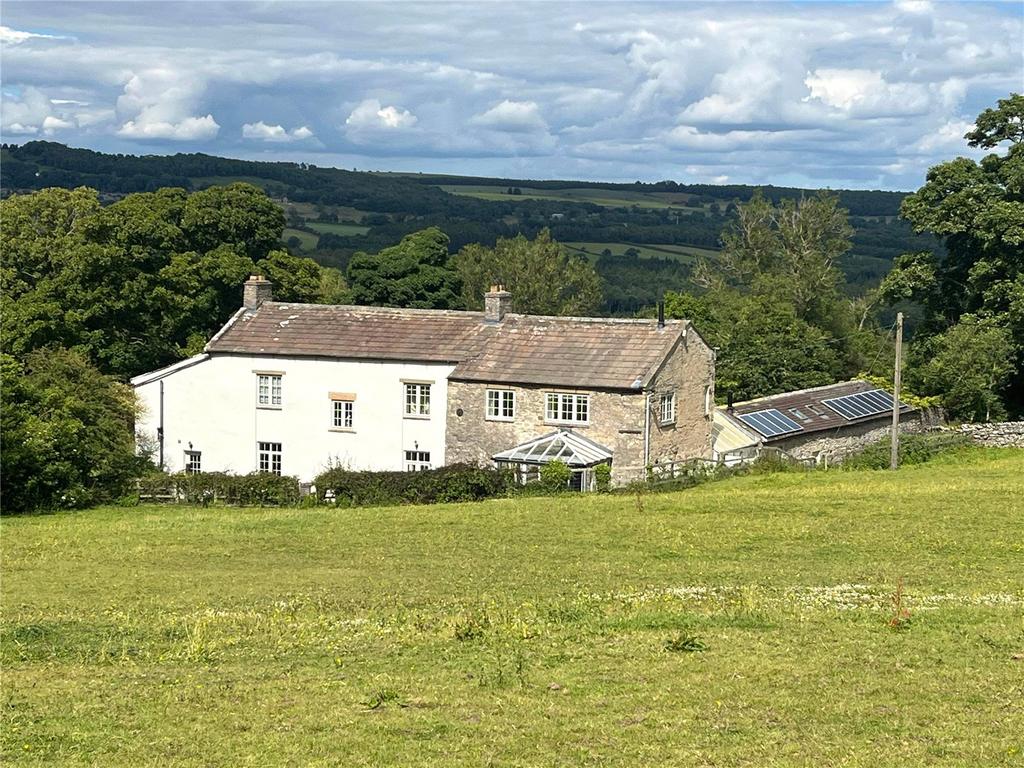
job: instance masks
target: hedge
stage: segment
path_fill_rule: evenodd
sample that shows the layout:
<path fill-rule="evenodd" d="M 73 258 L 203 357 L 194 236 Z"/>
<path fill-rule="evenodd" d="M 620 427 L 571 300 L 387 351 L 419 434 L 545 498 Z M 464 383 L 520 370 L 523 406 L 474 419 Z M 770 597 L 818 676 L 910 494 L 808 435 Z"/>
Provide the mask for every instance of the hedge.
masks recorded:
<path fill-rule="evenodd" d="M 901 433 L 899 443 L 899 466 L 923 463 L 942 453 L 972 444 L 970 437 L 961 433 L 937 432 L 935 433 L 914 434 Z M 886 436 L 857 453 L 845 458 L 841 466 L 845 469 L 886 469 L 890 468 L 891 446 L 890 437 Z"/>
<path fill-rule="evenodd" d="M 416 472 L 388 471 L 353 471 L 342 468 L 329 469 L 317 476 L 314 482 L 319 500 L 342 506 L 379 506 L 405 504 L 426 504 L 471 501 L 507 495 L 513 486 L 514 477 L 510 471 L 467 464 L 453 464 L 438 468 Z"/>
<path fill-rule="evenodd" d="M 240 506 L 287 506 L 297 504 L 301 497 L 299 482 L 296 477 L 278 475 L 265 472 L 256 472 L 245 475 L 235 475 L 227 473 L 210 472 L 193 474 L 179 473 L 156 473 L 144 476 L 139 482 L 139 495 L 146 500 L 205 505 L 215 502 Z"/>

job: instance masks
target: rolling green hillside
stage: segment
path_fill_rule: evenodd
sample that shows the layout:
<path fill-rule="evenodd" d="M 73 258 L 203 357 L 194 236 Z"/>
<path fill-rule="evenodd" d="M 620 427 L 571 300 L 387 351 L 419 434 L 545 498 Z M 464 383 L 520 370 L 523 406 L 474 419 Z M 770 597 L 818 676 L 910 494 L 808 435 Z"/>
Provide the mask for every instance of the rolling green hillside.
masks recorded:
<path fill-rule="evenodd" d="M 617 282 L 626 274 L 636 276 L 637 285 L 615 286 L 632 294 L 630 300 L 607 302 L 605 311 L 628 314 L 653 301 L 661 290 L 689 288 L 685 278 L 663 286 L 664 268 L 643 262 L 650 257 L 691 259 L 692 254 L 713 256 L 735 205 L 751 198 L 754 186 L 685 184 L 670 181 L 647 184 L 492 179 L 454 176 L 358 172 L 305 164 L 233 160 L 198 154 L 141 157 L 103 154 L 47 141 L 0 147 L 0 185 L 4 194 L 53 186 L 91 186 L 111 197 L 172 185 L 194 189 L 241 180 L 261 186 L 287 210 L 292 247 L 330 266 L 344 267 L 356 251 L 376 252 L 414 231 L 436 224 L 450 236 L 453 251 L 477 241 L 491 246 L 497 238 L 523 233 L 531 237 L 547 226 L 561 243 L 586 244 L 587 253 L 600 254 L 606 247 L 627 262 L 615 265 Z M 916 236 L 897 218 L 902 192 L 839 190 L 838 194 L 855 228 L 853 251 L 841 263 L 854 296 L 878 283 L 898 254 L 936 247 L 932 239 Z M 763 191 L 771 200 L 808 195 L 814 191 L 768 186 Z M 640 255 L 624 254 L 632 246 Z"/>
<path fill-rule="evenodd" d="M 974 449 L 892 473 L 839 471 L 748 476 L 671 494 L 520 498 L 467 505 L 366 509 L 105 508 L 86 512 L 3 519 L 4 597 L 0 641 L 4 678 L 0 760 L 17 765 L 687 765 L 1017 765 L 1024 746 L 1021 541 L 1023 452 Z"/>

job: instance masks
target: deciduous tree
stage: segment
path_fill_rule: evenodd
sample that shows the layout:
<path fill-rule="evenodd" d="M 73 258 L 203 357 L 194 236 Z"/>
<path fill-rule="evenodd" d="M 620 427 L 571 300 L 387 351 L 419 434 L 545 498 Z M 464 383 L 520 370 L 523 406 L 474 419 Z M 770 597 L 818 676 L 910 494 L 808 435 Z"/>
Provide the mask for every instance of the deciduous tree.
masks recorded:
<path fill-rule="evenodd" d="M 545 315 L 589 315 L 596 311 L 601 301 L 600 277 L 586 258 L 566 253 L 552 238 L 548 229 L 544 229 L 531 241 L 521 234 L 512 238 L 499 238 L 494 248 L 473 244 L 466 246 L 452 259 L 462 281 L 462 300 L 467 309 L 482 308 L 484 294 L 492 284 L 501 283 L 512 293 L 513 309 L 518 312 Z"/>
<path fill-rule="evenodd" d="M 397 245 L 381 250 L 376 256 L 357 252 L 349 263 L 347 274 L 352 299 L 355 304 L 400 307 L 446 309 L 459 308 L 459 276 L 448 263 L 448 238 L 438 227 L 431 227 L 405 236 Z"/>

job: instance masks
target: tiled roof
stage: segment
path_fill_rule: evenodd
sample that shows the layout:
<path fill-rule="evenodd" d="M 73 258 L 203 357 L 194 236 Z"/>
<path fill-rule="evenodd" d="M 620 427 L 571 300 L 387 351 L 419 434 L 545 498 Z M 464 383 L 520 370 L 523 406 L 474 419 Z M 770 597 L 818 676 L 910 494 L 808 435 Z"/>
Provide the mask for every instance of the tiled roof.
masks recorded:
<path fill-rule="evenodd" d="M 456 366 L 451 378 L 457 380 L 592 388 L 637 389 L 659 367 L 686 327 L 685 321 L 669 321 L 660 329 L 654 320 L 563 318 L 510 314 L 497 323 L 486 322 L 482 312 L 466 312 L 264 302 L 256 310 L 240 312 L 207 346 L 206 351 L 216 353 L 392 360 L 452 363 Z"/>
<path fill-rule="evenodd" d="M 891 411 L 854 419 L 847 419 L 822 402 L 826 400 L 879 389 L 874 385 L 862 380 L 854 380 L 819 387 L 774 395 L 734 404 L 732 413 L 733 417 L 774 408 L 801 426 L 801 431 L 782 434 L 767 438 L 765 442 L 785 439 L 800 434 L 838 428 L 876 420 L 891 419 Z M 901 409 L 904 414 L 912 409 L 905 407 Z M 725 407 L 719 407 L 722 412 L 729 413 Z"/>
<path fill-rule="evenodd" d="M 669 321 L 660 329 L 655 321 L 541 317 L 525 315 L 508 315 L 498 324 L 478 354 L 466 359 L 458 365 L 451 378 L 458 380 L 550 385 L 566 387 L 580 386 L 619 389 L 639 389 L 667 356 L 685 328 L 685 321 Z"/>

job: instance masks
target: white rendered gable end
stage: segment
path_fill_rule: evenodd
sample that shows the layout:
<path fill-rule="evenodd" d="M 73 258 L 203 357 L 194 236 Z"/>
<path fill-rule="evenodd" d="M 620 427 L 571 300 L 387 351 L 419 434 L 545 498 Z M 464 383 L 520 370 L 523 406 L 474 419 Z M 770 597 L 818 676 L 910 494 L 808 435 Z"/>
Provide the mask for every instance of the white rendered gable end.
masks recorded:
<path fill-rule="evenodd" d="M 160 369 L 145 373 L 139 375 L 130 379 L 130 384 L 136 388 L 165 378 L 177 372 L 201 363 L 210 359 L 210 354 L 204 352 Z"/>

